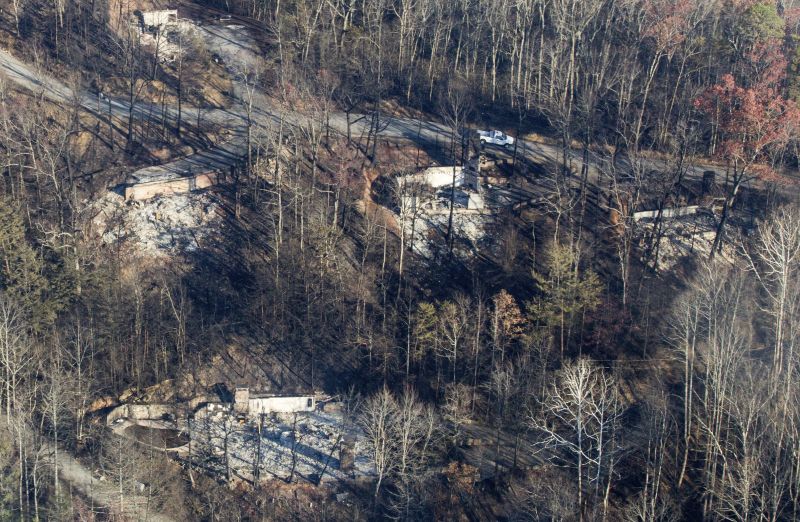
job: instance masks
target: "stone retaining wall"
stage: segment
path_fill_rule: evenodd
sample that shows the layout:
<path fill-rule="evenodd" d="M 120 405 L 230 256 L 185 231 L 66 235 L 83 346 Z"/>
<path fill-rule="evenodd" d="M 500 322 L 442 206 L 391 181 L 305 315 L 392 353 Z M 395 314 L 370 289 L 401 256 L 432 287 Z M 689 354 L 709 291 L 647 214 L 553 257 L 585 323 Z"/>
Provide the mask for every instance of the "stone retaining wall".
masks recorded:
<path fill-rule="evenodd" d="M 119 419 L 143 420 L 150 419 L 159 419 L 169 414 L 176 415 L 178 409 L 175 405 L 163 404 L 142 405 L 138 404 L 126 404 L 113 409 L 108 415 L 105 422 L 110 425 L 115 421 Z"/>
<path fill-rule="evenodd" d="M 685 216 L 694 215 L 701 211 L 701 207 L 694 205 L 692 206 L 674 208 L 668 208 L 662 209 L 662 217 L 666 219 Z M 633 217 L 634 221 L 638 221 L 642 219 L 654 219 L 658 214 L 658 210 L 652 210 L 648 211 L 634 212 Z"/>
<path fill-rule="evenodd" d="M 188 177 L 173 178 L 160 181 L 155 181 L 130 184 L 125 189 L 125 200 L 134 200 L 139 201 L 148 199 L 160 195 L 178 194 L 209 187 L 217 184 L 217 173 L 210 172 Z"/>

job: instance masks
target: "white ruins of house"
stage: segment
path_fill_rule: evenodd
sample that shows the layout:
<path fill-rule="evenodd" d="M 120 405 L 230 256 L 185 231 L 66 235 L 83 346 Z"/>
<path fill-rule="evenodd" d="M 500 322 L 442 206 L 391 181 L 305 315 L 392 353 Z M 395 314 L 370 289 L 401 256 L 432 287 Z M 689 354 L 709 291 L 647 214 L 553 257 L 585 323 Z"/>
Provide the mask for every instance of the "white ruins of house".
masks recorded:
<path fill-rule="evenodd" d="M 688 206 L 673 208 L 665 208 L 661 210 L 661 217 L 665 219 L 688 216 L 693 216 L 706 210 L 697 205 Z M 657 217 L 659 213 L 659 210 L 650 210 L 646 211 L 633 212 L 633 219 L 637 222 L 644 219 L 652 219 Z"/>
<path fill-rule="evenodd" d="M 178 10 L 159 10 L 155 11 L 142 11 L 142 22 L 145 28 L 152 27 L 160 29 L 166 26 L 177 24 L 178 18 Z"/>
<path fill-rule="evenodd" d="M 421 172 L 399 178 L 398 183 L 407 188 L 414 184 L 427 186 L 436 191 L 436 199 L 441 203 L 443 208 L 449 208 L 450 196 L 450 190 L 455 186 L 455 206 L 470 210 L 478 210 L 483 209 L 485 205 L 479 179 L 479 169 L 477 161 L 470 161 L 464 167 L 456 166 L 431 167 Z M 402 199 L 400 203 L 402 208 L 413 211 L 418 207 L 432 206 L 434 202 L 428 198 L 420 197 L 415 190 L 402 189 Z M 452 181 L 455 174 L 455 184 Z"/>
<path fill-rule="evenodd" d="M 234 403 L 233 407 L 235 412 L 241 414 L 251 416 L 257 416 L 262 414 L 277 413 L 286 413 L 309 412 L 314 411 L 316 407 L 316 401 L 314 396 L 267 396 L 251 395 L 248 387 L 237 387 L 234 392 Z"/>

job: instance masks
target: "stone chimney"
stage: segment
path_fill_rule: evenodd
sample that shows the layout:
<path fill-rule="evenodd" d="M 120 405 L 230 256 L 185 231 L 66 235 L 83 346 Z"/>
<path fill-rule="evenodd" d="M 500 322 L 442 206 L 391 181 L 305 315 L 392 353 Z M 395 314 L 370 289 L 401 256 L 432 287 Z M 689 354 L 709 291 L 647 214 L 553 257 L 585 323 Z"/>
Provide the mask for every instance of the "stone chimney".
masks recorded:
<path fill-rule="evenodd" d="M 234 412 L 241 414 L 247 414 L 249 411 L 249 388 L 242 386 L 236 386 L 234 393 Z"/>

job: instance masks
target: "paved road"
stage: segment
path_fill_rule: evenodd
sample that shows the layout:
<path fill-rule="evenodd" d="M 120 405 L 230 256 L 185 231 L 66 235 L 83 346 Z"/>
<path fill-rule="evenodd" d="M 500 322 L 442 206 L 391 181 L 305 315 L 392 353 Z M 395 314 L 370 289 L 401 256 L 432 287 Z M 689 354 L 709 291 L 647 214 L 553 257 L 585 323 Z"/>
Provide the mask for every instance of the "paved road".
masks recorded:
<path fill-rule="evenodd" d="M 257 52 L 253 43 L 247 39 L 246 32 L 236 31 L 236 27 L 204 26 L 198 28 L 209 49 L 221 57 L 234 78 L 234 103 L 230 109 L 202 110 L 202 120 L 227 127 L 230 138 L 216 146 L 164 164 L 141 169 L 131 174 L 130 181 L 144 181 L 185 176 L 208 170 L 225 170 L 241 161 L 247 152 L 247 135 L 246 112 L 243 102 L 246 98 L 246 89 L 240 79 L 242 71 L 255 62 Z M 6 51 L 0 49 L 0 69 L 10 81 L 54 102 L 73 106 L 77 103 L 85 110 L 104 120 L 110 114 L 116 119 L 127 121 L 131 107 L 126 99 L 116 97 L 100 99 L 97 94 L 84 91 L 76 92 L 64 84 L 18 59 Z M 446 144 L 450 139 L 450 128 L 437 123 L 405 118 L 381 117 L 379 136 L 385 140 L 402 140 L 425 144 Z M 252 122 L 255 127 L 271 127 L 276 125 L 279 115 L 268 97 L 257 92 L 253 99 Z M 518 151 L 533 160 L 554 162 L 558 157 L 558 147 L 524 142 Z M 366 136 L 371 125 L 370 117 L 359 114 L 350 114 L 350 131 L 353 137 Z M 133 107 L 134 116 L 138 119 L 161 115 L 163 107 L 138 100 Z M 343 113 L 332 113 L 329 119 L 331 129 L 344 135 L 348 130 L 347 116 Z M 308 116 L 298 113 L 283 113 L 285 123 L 300 126 L 306 124 Z M 192 121 L 197 115 L 198 108 L 185 107 L 181 110 L 186 121 Z M 177 116 L 176 107 L 168 107 L 165 112 L 174 120 Z"/>
<path fill-rule="evenodd" d="M 240 160 L 246 153 L 246 128 L 243 109 L 235 105 L 231 110 L 216 109 L 202 110 L 201 117 L 203 121 L 210 122 L 226 127 L 229 131 L 229 138 L 218 146 L 157 166 L 141 169 L 131 174 L 131 181 L 151 181 L 161 178 L 169 178 L 185 176 L 198 172 L 212 170 L 223 170 Z M 102 99 L 96 94 L 83 91 L 77 93 L 66 85 L 18 59 L 5 50 L 0 50 L 0 71 L 12 82 L 28 90 L 53 102 L 70 106 L 78 105 L 101 119 L 106 119 L 110 115 L 117 119 L 127 120 L 131 111 L 131 106 L 127 100 L 116 97 Z M 134 117 L 139 120 L 161 114 L 163 109 L 159 105 L 138 101 L 133 106 Z M 187 107 L 182 109 L 182 114 L 186 121 L 194 121 L 197 117 L 198 108 Z M 177 110 L 173 106 L 166 110 L 168 117 L 177 119 Z"/>
<path fill-rule="evenodd" d="M 129 182 L 143 182 L 187 176 L 212 170 L 225 172 L 247 155 L 247 112 L 244 105 L 247 90 L 242 80 L 245 71 L 256 62 L 257 47 L 247 33 L 234 26 L 207 26 L 196 27 L 210 51 L 220 56 L 234 79 L 233 102 L 231 109 L 202 110 L 202 120 L 228 128 L 228 139 L 215 146 L 161 165 L 148 167 L 132 172 Z M 132 106 L 123 98 L 101 99 L 96 94 L 83 91 L 77 93 L 64 84 L 16 58 L 6 51 L 0 51 L 0 70 L 13 82 L 56 103 L 73 105 L 77 103 L 84 109 L 100 118 L 107 118 L 109 113 L 115 118 L 126 121 Z M 438 123 L 407 118 L 381 117 L 379 137 L 385 140 L 409 141 L 422 145 L 447 144 L 451 138 L 451 128 Z M 521 140 L 517 154 L 539 164 L 554 164 L 560 162 L 561 150 L 557 146 Z M 269 97 L 262 93 L 254 93 L 251 114 L 252 126 L 265 128 L 277 126 L 279 114 Z M 366 136 L 371 126 L 370 116 L 351 114 L 349 127 L 352 137 Z M 133 111 L 137 119 L 161 116 L 163 107 L 138 100 L 134 105 Z M 331 129 L 344 135 L 348 129 L 348 117 L 343 113 L 332 113 L 329 119 Z M 286 111 L 283 115 L 285 123 L 297 126 L 307 125 L 310 115 Z M 590 163 L 589 182 L 598 185 L 603 174 L 596 168 L 603 161 L 593 153 Z M 186 122 L 196 119 L 198 108 L 184 107 L 182 111 Z M 570 151 L 572 161 L 577 165 L 581 162 L 579 151 Z M 174 120 L 177 116 L 176 108 L 170 106 L 165 112 Z M 698 177 L 706 167 L 698 166 L 692 174 Z"/>

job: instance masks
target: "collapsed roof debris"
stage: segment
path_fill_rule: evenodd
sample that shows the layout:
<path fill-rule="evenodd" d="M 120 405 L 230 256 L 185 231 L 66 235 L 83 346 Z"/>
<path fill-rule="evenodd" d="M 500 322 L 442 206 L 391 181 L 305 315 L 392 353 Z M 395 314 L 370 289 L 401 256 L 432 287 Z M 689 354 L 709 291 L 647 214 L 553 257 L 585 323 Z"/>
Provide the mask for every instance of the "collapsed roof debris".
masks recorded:
<path fill-rule="evenodd" d="M 194 192 L 153 198 L 145 201 L 126 204 L 122 196 L 114 192 L 109 192 L 96 203 L 97 213 L 93 221 L 96 232 L 105 244 L 119 243 L 129 246 L 137 252 L 155 257 L 173 255 L 179 252 L 191 252 L 197 249 L 204 239 L 212 235 L 219 225 L 220 205 L 212 192 Z"/>

